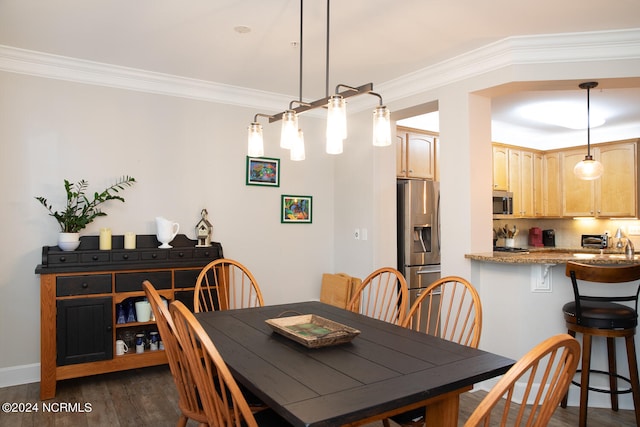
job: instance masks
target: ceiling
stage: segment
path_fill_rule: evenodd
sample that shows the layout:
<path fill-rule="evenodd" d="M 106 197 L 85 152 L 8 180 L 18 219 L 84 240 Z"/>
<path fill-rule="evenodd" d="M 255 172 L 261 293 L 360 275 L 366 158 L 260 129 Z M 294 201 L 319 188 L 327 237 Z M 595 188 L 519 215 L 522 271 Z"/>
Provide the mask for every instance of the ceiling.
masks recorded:
<path fill-rule="evenodd" d="M 299 97 L 300 0 L 92 0 L 0 0 L 0 44 L 25 49 L 287 95 L 294 99 Z M 624 29 L 639 27 L 640 5 L 639 0 L 539 0 L 535 2 L 515 2 L 511 0 L 345 0 L 331 2 L 329 73 L 328 86 L 326 72 L 326 0 L 304 0 L 302 96 L 308 100 L 322 98 L 340 83 L 356 86 L 369 82 L 378 85 L 510 36 Z M 565 84 L 560 91 L 535 89 L 500 95 L 492 100 L 494 139 L 510 138 L 501 142 L 525 144 L 532 138 L 567 140 L 566 131 L 516 116 L 517 105 L 533 100 L 548 100 L 567 97 L 581 102 L 586 114 L 586 92 L 580 89 L 568 90 Z M 600 105 L 612 108 L 606 123 L 640 132 L 640 84 L 634 79 L 632 84 L 623 85 L 605 82 L 591 92 L 592 112 Z"/>

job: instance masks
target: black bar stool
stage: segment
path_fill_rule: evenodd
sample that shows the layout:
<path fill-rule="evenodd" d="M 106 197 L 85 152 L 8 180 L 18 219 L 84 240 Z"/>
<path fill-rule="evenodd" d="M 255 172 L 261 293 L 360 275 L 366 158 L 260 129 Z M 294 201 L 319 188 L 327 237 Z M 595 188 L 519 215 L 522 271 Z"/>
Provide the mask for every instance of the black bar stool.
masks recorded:
<path fill-rule="evenodd" d="M 580 387 L 579 427 L 585 427 L 587 418 L 588 391 L 611 393 L 611 406 L 614 411 L 618 411 L 618 394 L 632 393 L 637 423 L 640 427 L 640 387 L 634 339 L 638 316 L 637 307 L 640 284 L 637 289 L 635 295 L 625 296 L 592 296 L 579 294 L 579 281 L 608 284 L 632 282 L 640 279 L 640 264 L 592 265 L 568 262 L 566 268 L 566 275 L 571 278 L 575 300 L 564 305 L 563 310 L 568 333 L 575 337 L 577 332 L 583 334 L 582 353 L 581 379 L 580 383 L 572 382 Z M 590 368 L 592 336 L 606 337 L 608 356 L 608 371 L 593 370 Z M 629 378 L 618 375 L 616 366 L 615 338 L 625 338 L 629 372 Z M 589 374 L 592 372 L 608 375 L 610 386 L 608 390 L 589 387 Z M 631 385 L 628 389 L 619 390 L 617 384 L 619 378 Z M 619 302 L 634 302 L 635 307 L 630 307 Z M 563 409 L 567 404 L 567 393 L 561 403 Z"/>

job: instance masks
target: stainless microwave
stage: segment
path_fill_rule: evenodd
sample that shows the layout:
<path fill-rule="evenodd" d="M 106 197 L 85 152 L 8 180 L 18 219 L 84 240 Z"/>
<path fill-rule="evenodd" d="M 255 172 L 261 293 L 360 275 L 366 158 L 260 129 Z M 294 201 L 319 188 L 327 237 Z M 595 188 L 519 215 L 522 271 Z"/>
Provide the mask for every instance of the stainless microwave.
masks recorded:
<path fill-rule="evenodd" d="M 493 215 L 513 215 L 513 193 L 506 191 L 493 191 L 493 200 L 492 204 L 493 208 Z"/>

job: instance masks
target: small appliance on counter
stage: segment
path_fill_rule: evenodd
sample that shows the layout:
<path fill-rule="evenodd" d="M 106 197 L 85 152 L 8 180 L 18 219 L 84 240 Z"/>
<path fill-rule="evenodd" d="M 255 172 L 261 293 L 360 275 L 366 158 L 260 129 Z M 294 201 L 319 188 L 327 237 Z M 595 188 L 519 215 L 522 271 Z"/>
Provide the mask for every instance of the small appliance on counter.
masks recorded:
<path fill-rule="evenodd" d="M 529 228 L 528 241 L 529 246 L 537 247 L 541 247 L 544 246 L 543 239 L 543 234 L 542 229 L 536 227 Z"/>
<path fill-rule="evenodd" d="M 551 229 L 547 229 L 542 231 L 542 237 L 543 245 L 546 247 L 555 247 L 555 230 Z"/>
<path fill-rule="evenodd" d="M 581 245 L 583 248 L 606 249 L 608 246 L 608 237 L 607 233 L 602 235 L 581 235 Z"/>

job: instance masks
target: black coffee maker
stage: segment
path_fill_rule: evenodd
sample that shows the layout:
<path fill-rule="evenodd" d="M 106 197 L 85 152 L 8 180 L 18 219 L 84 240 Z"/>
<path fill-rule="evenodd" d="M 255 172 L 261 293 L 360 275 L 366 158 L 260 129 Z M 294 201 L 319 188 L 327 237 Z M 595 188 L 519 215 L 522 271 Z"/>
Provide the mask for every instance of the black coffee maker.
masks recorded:
<path fill-rule="evenodd" d="M 546 247 L 555 247 L 555 230 L 551 229 L 547 229 L 542 231 L 542 235 L 543 245 Z"/>

